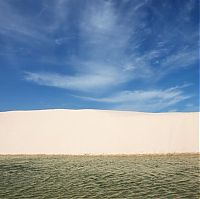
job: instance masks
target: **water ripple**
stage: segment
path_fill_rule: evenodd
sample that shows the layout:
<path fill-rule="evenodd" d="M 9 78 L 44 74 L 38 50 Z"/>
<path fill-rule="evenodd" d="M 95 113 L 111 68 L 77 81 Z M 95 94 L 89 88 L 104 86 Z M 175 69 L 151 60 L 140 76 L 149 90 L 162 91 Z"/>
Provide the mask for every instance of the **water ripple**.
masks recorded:
<path fill-rule="evenodd" d="M 138 199 L 153 198 L 199 198 L 200 194 L 199 187 L 200 187 L 199 174 L 199 155 L 174 155 L 164 156 L 166 155 L 152 156 L 147 156 L 0 156 L 0 198 L 12 199 L 31 198 L 37 199 L 46 198 L 97 198 L 101 199 L 106 198 L 134 198 Z"/>

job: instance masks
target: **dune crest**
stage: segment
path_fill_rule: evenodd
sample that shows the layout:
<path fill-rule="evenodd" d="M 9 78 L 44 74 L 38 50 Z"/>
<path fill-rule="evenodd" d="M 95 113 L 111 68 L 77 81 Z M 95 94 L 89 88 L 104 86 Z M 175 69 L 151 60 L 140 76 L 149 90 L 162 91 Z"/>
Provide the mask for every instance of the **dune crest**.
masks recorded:
<path fill-rule="evenodd" d="M 22 111 L 0 112 L 0 154 L 121 154 L 172 153 L 199 153 L 199 136 L 198 123 L 199 113 L 195 112 L 189 113 L 147 113 L 99 110 L 44 110 L 40 111 Z"/>

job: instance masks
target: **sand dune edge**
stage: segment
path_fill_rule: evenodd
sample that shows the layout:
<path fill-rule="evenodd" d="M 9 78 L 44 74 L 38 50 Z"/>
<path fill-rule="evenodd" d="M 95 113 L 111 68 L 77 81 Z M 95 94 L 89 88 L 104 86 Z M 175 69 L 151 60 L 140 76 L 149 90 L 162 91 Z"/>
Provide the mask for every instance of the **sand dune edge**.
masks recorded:
<path fill-rule="evenodd" d="M 125 155 L 180 154 L 199 154 L 199 127 L 198 125 L 199 113 L 151 113 L 129 112 L 117 111 L 95 110 L 40 110 L 36 111 L 22 111 L 0 112 L 0 155 L 13 154 L 36 155 L 40 154 L 53 155 Z"/>

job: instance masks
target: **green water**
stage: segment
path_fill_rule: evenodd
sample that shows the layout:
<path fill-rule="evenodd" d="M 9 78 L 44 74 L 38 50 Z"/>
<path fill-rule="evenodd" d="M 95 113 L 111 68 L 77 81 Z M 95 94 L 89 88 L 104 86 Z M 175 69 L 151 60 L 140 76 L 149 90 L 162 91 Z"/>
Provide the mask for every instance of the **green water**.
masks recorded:
<path fill-rule="evenodd" d="M 153 198 L 199 198 L 199 190 L 200 186 L 199 177 L 199 155 L 174 155 L 164 156 L 158 156 L 0 156 L 0 198 L 16 199 L 27 198 L 36 198 L 40 199 L 45 198 L 97 198 L 101 199 L 106 198 L 134 198 L 138 199 Z"/>

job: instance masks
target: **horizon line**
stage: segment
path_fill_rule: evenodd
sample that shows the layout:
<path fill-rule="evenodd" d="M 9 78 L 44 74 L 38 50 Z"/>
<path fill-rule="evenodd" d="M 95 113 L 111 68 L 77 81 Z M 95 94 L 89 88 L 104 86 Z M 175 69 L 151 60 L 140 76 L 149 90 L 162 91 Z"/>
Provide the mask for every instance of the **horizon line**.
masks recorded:
<path fill-rule="evenodd" d="M 104 111 L 119 112 L 123 112 L 140 113 L 160 114 L 165 113 L 200 113 L 200 111 L 178 111 L 158 112 L 142 111 L 126 110 L 107 109 L 99 109 L 83 108 L 76 109 L 64 108 L 49 108 L 45 109 L 21 109 L 9 110 L 1 111 L 0 109 L 0 113 L 13 112 L 26 112 L 43 111 Z"/>

